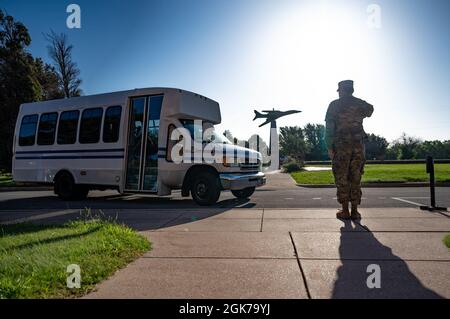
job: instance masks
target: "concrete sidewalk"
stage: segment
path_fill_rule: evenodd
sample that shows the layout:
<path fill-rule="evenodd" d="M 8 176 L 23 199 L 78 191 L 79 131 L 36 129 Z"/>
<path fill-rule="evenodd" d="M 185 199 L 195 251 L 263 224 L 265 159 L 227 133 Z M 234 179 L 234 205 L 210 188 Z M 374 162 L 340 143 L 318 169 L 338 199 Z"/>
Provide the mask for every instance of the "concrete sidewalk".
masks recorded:
<path fill-rule="evenodd" d="M 137 229 L 152 242 L 152 250 L 99 285 L 87 298 L 443 298 L 450 298 L 450 253 L 441 240 L 450 232 L 450 218 L 447 214 L 426 212 L 413 208 L 398 208 L 368 209 L 362 208 L 363 220 L 359 223 L 337 220 L 333 209 L 249 209 L 166 211 L 121 211 L 118 215 L 119 220 Z M 381 288 L 369 289 L 366 284 L 369 274 L 366 269 L 372 264 L 379 265 L 381 272 Z"/>

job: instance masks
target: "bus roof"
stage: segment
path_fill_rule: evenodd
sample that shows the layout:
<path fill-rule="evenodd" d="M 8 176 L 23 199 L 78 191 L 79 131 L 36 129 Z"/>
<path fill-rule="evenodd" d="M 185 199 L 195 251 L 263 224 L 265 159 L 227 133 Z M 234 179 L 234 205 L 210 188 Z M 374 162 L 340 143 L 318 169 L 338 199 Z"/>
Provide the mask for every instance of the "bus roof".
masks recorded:
<path fill-rule="evenodd" d="M 151 87 L 147 88 L 137 88 L 132 90 L 128 90 L 106 93 L 59 99 L 27 103 L 21 104 L 21 108 L 33 107 L 33 112 L 41 112 L 51 108 L 59 109 L 76 108 L 102 104 L 103 105 L 122 104 L 126 101 L 128 97 L 132 96 L 149 95 L 156 94 L 175 93 L 193 95 L 200 97 L 210 102 L 217 103 L 217 102 L 199 94 L 177 88 L 157 87 Z"/>

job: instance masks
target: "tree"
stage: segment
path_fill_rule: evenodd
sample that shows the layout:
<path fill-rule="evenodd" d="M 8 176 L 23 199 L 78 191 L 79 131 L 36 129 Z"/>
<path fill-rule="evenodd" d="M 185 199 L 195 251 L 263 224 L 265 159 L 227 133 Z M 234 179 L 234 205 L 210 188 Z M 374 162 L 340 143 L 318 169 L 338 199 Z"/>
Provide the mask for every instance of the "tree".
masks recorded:
<path fill-rule="evenodd" d="M 404 132 L 401 137 L 393 142 L 387 150 L 386 155 L 386 159 L 401 159 L 399 160 L 408 159 L 417 159 L 417 147 L 422 143 L 421 140 L 414 137 L 407 136 Z"/>
<path fill-rule="evenodd" d="M 25 50 L 31 44 L 31 39 L 27 29 L 22 23 L 15 21 L 13 17 L 6 14 L 0 9 L 0 111 L 1 115 L 0 120 L 0 165 L 8 169 L 11 167 L 13 135 L 20 104 L 39 100 L 42 89 L 35 76 L 35 71 L 33 65 L 33 57 Z"/>
<path fill-rule="evenodd" d="M 80 86 L 82 82 L 79 78 L 80 72 L 76 64 L 72 59 L 72 55 L 73 45 L 68 44 L 68 39 L 65 33 L 57 34 L 53 31 L 51 32 L 45 35 L 46 38 L 49 43 L 48 47 L 48 51 L 51 58 L 53 60 L 54 66 L 57 72 L 60 86 L 66 98 L 76 96 L 80 96 L 82 92 Z"/>
<path fill-rule="evenodd" d="M 235 142 L 233 141 L 234 139 L 234 138 L 230 130 L 225 130 L 223 133 L 224 136 L 232 142 Z"/>
<path fill-rule="evenodd" d="M 16 121 L 20 105 L 24 103 L 50 99 L 61 98 L 65 96 L 64 92 L 60 87 L 59 77 L 54 68 L 50 65 L 45 63 L 39 58 L 35 58 L 26 50 L 31 43 L 31 38 L 26 27 L 22 23 L 15 21 L 13 17 L 0 10 L 0 113 L 2 116 L 0 118 L 0 166 L 9 170 L 11 166 L 13 138 Z"/>
<path fill-rule="evenodd" d="M 388 146 L 388 147 L 386 151 L 385 158 L 387 160 L 396 160 L 398 159 L 399 149 L 399 145 L 394 142 Z"/>
<path fill-rule="evenodd" d="M 443 141 L 444 158 L 446 159 L 450 159 L 450 140 L 447 140 Z"/>
<path fill-rule="evenodd" d="M 31 38 L 26 27 L 21 23 L 15 21 L 13 17 L 4 13 L 0 8 L 0 27 L 1 25 L 0 34 L 0 42 L 3 50 L 4 49 L 10 50 L 10 52 L 19 52 L 23 53 L 26 47 L 30 45 L 31 41 Z"/>
<path fill-rule="evenodd" d="M 326 160 L 328 157 L 327 152 L 327 148 L 325 140 L 325 126 L 320 124 L 314 124 L 308 123 L 303 129 L 307 146 L 308 151 L 305 156 L 306 160 Z"/>
<path fill-rule="evenodd" d="M 241 146 L 245 146 L 246 142 L 247 141 L 241 140 L 240 140 L 236 137 L 233 136 L 230 130 L 225 130 L 223 133 L 223 135 L 229 139 L 233 144 Z"/>
<path fill-rule="evenodd" d="M 412 159 L 416 158 L 416 154 L 415 152 L 416 148 L 421 142 L 421 140 L 414 137 L 408 136 L 404 132 L 398 141 L 399 144 L 399 148 L 398 159 Z"/>
<path fill-rule="evenodd" d="M 369 134 L 368 137 L 365 142 L 366 156 L 367 159 L 376 159 L 381 160 L 385 159 L 386 155 L 386 151 L 389 145 L 389 144 L 386 139 L 380 136 L 373 134 Z"/>
<path fill-rule="evenodd" d="M 297 127 L 280 127 L 280 136 L 279 140 L 280 146 L 280 156 L 287 156 L 291 157 L 300 162 L 303 162 L 305 158 L 305 155 L 308 151 L 303 132 L 302 128 L 295 126 Z"/>
<path fill-rule="evenodd" d="M 37 79 L 41 86 L 41 95 L 40 100 L 49 100 L 63 98 L 65 97 L 64 91 L 60 88 L 59 83 L 58 75 L 54 67 L 48 64 L 43 62 L 41 58 L 36 58 L 34 61 L 34 66 Z"/>
<path fill-rule="evenodd" d="M 428 156 L 431 156 L 436 159 L 450 159 L 450 141 L 446 141 L 442 142 L 437 140 L 433 141 L 425 141 L 416 146 L 415 151 L 415 158 L 420 159 L 424 159 Z"/>

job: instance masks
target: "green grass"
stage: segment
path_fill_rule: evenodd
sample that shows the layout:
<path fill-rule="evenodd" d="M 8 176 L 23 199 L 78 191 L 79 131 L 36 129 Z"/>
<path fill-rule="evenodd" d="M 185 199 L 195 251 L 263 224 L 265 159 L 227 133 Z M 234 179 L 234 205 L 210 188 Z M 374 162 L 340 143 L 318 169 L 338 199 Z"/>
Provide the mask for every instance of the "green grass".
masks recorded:
<path fill-rule="evenodd" d="M 12 178 L 12 174 L 4 171 L 0 170 L 0 188 L 3 187 L 12 187 L 31 186 L 35 186 L 40 184 L 29 182 L 14 182 Z"/>
<path fill-rule="evenodd" d="M 9 173 L 5 173 L 7 172 L 0 171 L 0 187 L 3 187 L 12 186 L 15 184 L 12 179 L 12 175 Z"/>
<path fill-rule="evenodd" d="M 67 298 L 80 296 L 92 290 L 96 284 L 141 255 L 150 248 L 150 243 L 130 228 L 111 222 L 96 220 L 89 221 L 77 221 L 57 226 L 27 224 L 5 225 L 0 225 L 0 298 Z M 81 288 L 68 289 L 66 285 L 67 267 L 71 264 L 79 264 L 81 271 Z"/>
<path fill-rule="evenodd" d="M 429 176 L 426 172 L 425 164 L 370 164 L 365 166 L 365 172 L 363 176 L 362 182 L 425 182 L 429 180 Z M 304 171 L 298 171 L 291 174 L 295 181 L 300 184 L 334 184 L 334 179 L 331 171 L 316 171 L 312 172 Z M 450 182 L 450 164 L 435 164 L 435 177 L 437 182 Z"/>
<path fill-rule="evenodd" d="M 446 236 L 443 240 L 444 244 L 450 249 L 450 234 Z"/>

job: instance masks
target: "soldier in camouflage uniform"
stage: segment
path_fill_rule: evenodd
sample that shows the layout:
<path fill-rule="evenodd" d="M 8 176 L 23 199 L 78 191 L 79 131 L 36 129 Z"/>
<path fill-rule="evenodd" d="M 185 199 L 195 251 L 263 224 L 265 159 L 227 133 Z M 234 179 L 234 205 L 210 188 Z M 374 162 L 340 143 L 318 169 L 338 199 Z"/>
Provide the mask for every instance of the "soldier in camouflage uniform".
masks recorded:
<path fill-rule="evenodd" d="M 361 201 L 361 179 L 365 162 L 365 155 L 364 140 L 366 136 L 363 127 L 363 119 L 372 115 L 373 111 L 373 106 L 364 101 L 353 96 L 353 81 L 347 80 L 338 83 L 339 99 L 331 102 L 328 108 L 326 116 L 326 139 L 329 155 L 332 160 L 332 168 L 337 189 L 337 196 L 338 202 L 342 205 L 342 209 L 337 213 L 337 217 L 343 219 L 359 219 L 361 216 L 358 211 L 358 206 Z M 351 213 L 349 210 L 349 203 L 351 203 Z"/>

